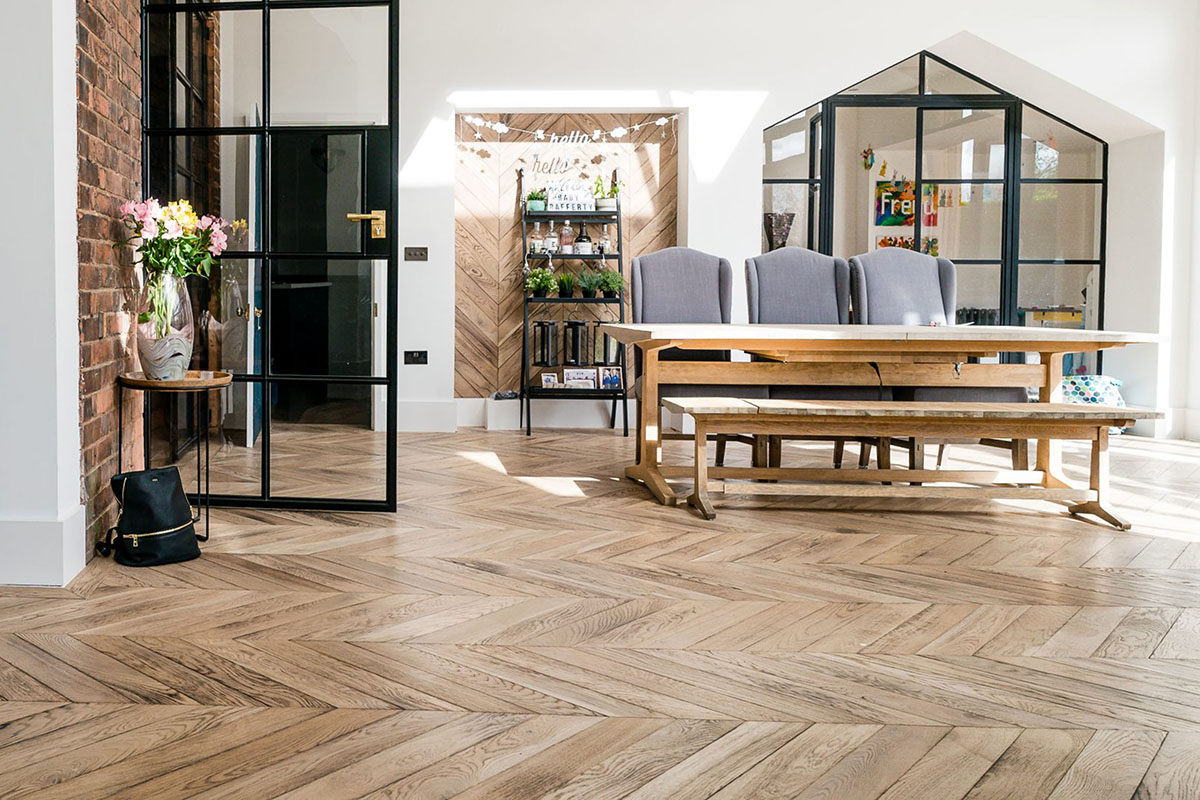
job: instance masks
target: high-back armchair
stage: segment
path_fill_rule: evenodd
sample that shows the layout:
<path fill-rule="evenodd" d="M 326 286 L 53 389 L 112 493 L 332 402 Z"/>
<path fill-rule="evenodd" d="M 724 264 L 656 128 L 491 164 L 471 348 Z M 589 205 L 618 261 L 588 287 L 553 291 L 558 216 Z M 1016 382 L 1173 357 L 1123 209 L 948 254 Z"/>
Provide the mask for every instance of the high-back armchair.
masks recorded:
<path fill-rule="evenodd" d="M 631 264 L 631 288 L 633 323 L 729 323 L 731 319 L 732 273 L 730 262 L 726 259 L 687 247 L 672 247 L 633 258 Z M 767 397 L 766 386 L 659 384 L 659 397 L 731 395 L 738 397 Z M 659 359 L 667 361 L 729 361 L 730 353 L 726 350 L 686 350 L 670 348 L 659 352 Z M 635 395 L 641 398 L 642 353 L 635 348 Z M 717 464 L 723 463 L 726 442 L 734 437 L 719 436 L 717 440 Z M 642 409 L 639 401 L 639 413 L 659 413 L 659 409 Z"/>
<path fill-rule="evenodd" d="M 956 269 L 953 262 L 901 248 L 885 248 L 849 258 L 854 320 L 858 324 L 950 325 L 956 322 Z M 1019 387 L 934 387 L 914 387 L 895 394 L 897 399 L 925 402 L 1025 402 L 1026 390 Z M 1015 440 L 1001 445 L 1012 452 L 1013 469 L 1028 469 L 1027 441 Z M 920 467 L 924 462 L 922 441 L 914 439 L 908 442 L 911 466 Z M 938 462 L 940 466 L 946 446 L 944 442 L 939 449 Z"/>
<path fill-rule="evenodd" d="M 954 324 L 956 305 L 956 272 L 954 264 L 947 259 L 933 257 L 902 248 L 884 248 L 849 259 L 854 319 L 857 324 L 902 325 Z"/>
<path fill-rule="evenodd" d="M 753 324 L 847 324 L 850 316 L 850 269 L 845 260 L 797 247 L 785 247 L 745 260 L 749 321 Z M 789 384 L 768 387 L 769 397 L 798 400 L 890 400 L 891 389 L 874 386 L 818 386 Z M 842 465 L 846 439 L 838 438 L 834 440 L 833 464 L 836 468 Z M 771 437 L 769 458 L 771 464 L 778 465 L 781 458 L 781 443 L 778 437 Z M 859 463 L 864 466 L 869 463 L 871 442 L 862 440 Z"/>

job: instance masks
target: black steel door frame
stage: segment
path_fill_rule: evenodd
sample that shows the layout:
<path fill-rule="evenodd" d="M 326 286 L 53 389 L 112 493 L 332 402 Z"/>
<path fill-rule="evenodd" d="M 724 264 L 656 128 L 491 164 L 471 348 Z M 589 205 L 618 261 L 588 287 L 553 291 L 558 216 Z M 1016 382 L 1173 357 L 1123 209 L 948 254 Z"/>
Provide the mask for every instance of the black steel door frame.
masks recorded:
<path fill-rule="evenodd" d="M 230 0 L 226 2 L 143 2 L 141 19 L 142 53 L 142 192 L 150 192 L 150 162 L 151 140 L 157 137 L 246 135 L 256 137 L 263 181 L 258 193 L 259 242 L 256 249 L 225 252 L 224 258 L 257 261 L 261 264 L 263 345 L 260 370 L 254 374 L 234 374 L 234 384 L 255 383 L 262 387 L 262 437 L 260 491 L 258 495 L 212 494 L 214 506 L 351 511 L 395 511 L 397 507 L 397 476 L 398 344 L 397 340 L 399 247 L 396 222 L 399 186 L 399 0 Z M 365 131 L 364 125 L 273 125 L 270 110 L 271 62 L 271 10 L 353 7 L 386 7 L 388 11 L 388 59 L 389 199 L 386 256 L 386 376 L 275 375 L 271 367 L 271 300 L 270 281 L 272 261 L 290 258 L 356 258 L 381 261 L 385 256 L 368 252 L 365 243 L 357 253 L 294 254 L 274 251 L 271 239 L 271 141 L 274 134 L 307 132 L 332 134 Z M 280 496 L 271 494 L 271 426 L 270 387 L 276 383 L 356 384 L 386 387 L 386 484 L 384 500 Z M 150 126 L 149 57 L 149 19 L 156 14 L 239 11 L 262 11 L 262 121 L 254 126 Z M 360 242 L 368 242 L 363 231 Z"/>

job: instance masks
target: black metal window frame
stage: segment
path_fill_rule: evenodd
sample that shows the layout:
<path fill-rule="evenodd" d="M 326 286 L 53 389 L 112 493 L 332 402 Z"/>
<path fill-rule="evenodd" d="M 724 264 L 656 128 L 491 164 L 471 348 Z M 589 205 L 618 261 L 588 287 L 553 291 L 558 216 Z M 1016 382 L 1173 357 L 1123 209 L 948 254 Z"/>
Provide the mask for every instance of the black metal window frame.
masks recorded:
<path fill-rule="evenodd" d="M 924 116 L 925 110 L 994 109 L 1004 110 L 1004 177 L 1000 179 L 935 179 L 938 184 L 1002 185 L 1004 193 L 1001 229 L 1001 251 L 998 259 L 972 258 L 952 258 L 957 265 L 1000 265 L 999 309 L 1002 324 L 1018 325 L 1018 292 L 1019 268 L 1023 265 L 1091 265 L 1099 268 L 1098 326 L 1104 328 L 1108 184 L 1108 142 L 1068 121 L 1010 93 L 928 51 L 921 51 L 859 81 L 856 86 L 915 57 L 919 58 L 918 85 L 916 94 L 849 94 L 848 88 L 819 102 L 810 127 L 810 138 L 819 123 L 822 141 L 820 165 L 814 165 L 816 146 L 809 146 L 809 178 L 763 178 L 763 185 L 809 185 L 809 231 L 815 222 L 811 212 L 813 197 L 820 197 L 815 235 L 810 232 L 809 248 L 831 256 L 833 247 L 836 117 L 838 109 L 859 107 L 912 108 L 916 110 L 914 188 L 919 198 L 923 186 Z M 1020 258 L 1020 199 L 1022 186 L 1036 184 L 1068 185 L 1072 184 L 1099 185 L 1101 193 L 1097 257 L 1093 259 Z M 1022 109 L 1029 108 L 1098 143 L 1101 147 L 1101 176 L 1097 178 L 1023 178 L 1021 168 Z M 987 88 L 992 94 L 927 94 L 926 67 L 930 60 Z M 913 244 L 920 248 L 921 214 L 914 215 Z M 793 114 L 769 126 L 767 130 L 794 118 Z"/>
<path fill-rule="evenodd" d="M 262 394 L 262 445 L 259 495 L 213 494 L 212 502 L 215 506 L 345 511 L 393 511 L 397 510 L 398 402 L 397 341 L 399 248 L 396 223 L 399 183 L 399 0 L 229 0 L 222 2 L 142 0 L 141 28 L 142 48 L 142 186 L 149 191 L 151 139 L 187 137 L 248 136 L 255 139 L 264 182 L 259 188 L 256 207 L 259 223 L 258 240 L 252 250 L 226 250 L 222 259 L 256 261 L 261 265 L 258 276 L 262 289 L 262 347 L 259 372 L 233 374 L 234 384 L 258 384 Z M 386 375 L 368 376 L 275 374 L 271 367 L 271 308 L 270 273 L 274 261 L 305 259 L 348 260 L 382 260 L 385 256 L 368 253 L 364 245 L 356 252 L 294 253 L 273 250 L 271 239 L 270 196 L 271 177 L 270 156 L 272 136 L 303 132 L 339 134 L 367 131 L 368 125 L 274 125 L 270 113 L 271 60 L 271 10 L 383 7 L 388 9 L 388 107 L 390 203 L 387 247 L 386 328 Z M 386 483 L 384 500 L 282 496 L 271 494 L 271 389 L 272 384 L 318 383 L 328 385 L 365 385 L 386 387 Z M 151 16 L 165 14 L 176 20 L 190 12 L 217 13 L 229 11 L 260 11 L 262 24 L 261 124 L 247 126 L 195 125 L 150 126 L 149 57 L 149 25 Z M 171 103 L 173 104 L 176 78 L 171 76 Z M 144 447 L 149 464 L 149 438 Z M 363 230 L 359 242 L 366 242 Z M 146 403 L 147 423 L 150 409 Z"/>

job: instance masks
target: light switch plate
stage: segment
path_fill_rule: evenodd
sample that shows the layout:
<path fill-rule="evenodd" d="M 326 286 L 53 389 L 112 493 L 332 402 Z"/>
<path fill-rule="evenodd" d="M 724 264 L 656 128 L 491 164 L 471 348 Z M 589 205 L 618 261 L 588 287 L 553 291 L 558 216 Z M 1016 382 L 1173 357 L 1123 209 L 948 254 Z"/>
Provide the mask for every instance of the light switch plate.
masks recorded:
<path fill-rule="evenodd" d="M 404 247 L 404 261 L 428 261 L 428 247 Z"/>

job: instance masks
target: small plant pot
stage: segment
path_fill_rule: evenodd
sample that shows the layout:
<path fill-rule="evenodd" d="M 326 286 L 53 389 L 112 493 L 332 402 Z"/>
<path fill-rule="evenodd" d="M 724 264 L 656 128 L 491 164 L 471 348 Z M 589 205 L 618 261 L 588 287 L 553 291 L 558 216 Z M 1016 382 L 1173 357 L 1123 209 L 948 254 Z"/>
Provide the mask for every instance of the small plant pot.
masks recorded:
<path fill-rule="evenodd" d="M 547 296 L 547 290 L 543 289 L 532 289 L 531 292 L 531 296 L 537 298 L 543 298 Z"/>
<path fill-rule="evenodd" d="M 586 299 L 596 298 L 596 290 L 581 289 L 581 296 Z"/>
<path fill-rule="evenodd" d="M 544 212 L 546 209 L 546 201 L 542 200 L 526 200 L 526 207 L 528 212 Z"/>
<path fill-rule="evenodd" d="M 617 295 L 617 291 L 607 290 L 603 290 L 603 297 L 609 299 L 615 298 Z"/>
<path fill-rule="evenodd" d="M 569 292 L 564 292 L 560 290 L 557 297 L 566 299 L 567 298 L 574 298 L 574 292 L 573 290 Z"/>
<path fill-rule="evenodd" d="M 616 198 L 596 198 L 595 201 L 597 211 L 602 211 L 611 212 L 616 211 L 617 202 Z"/>

